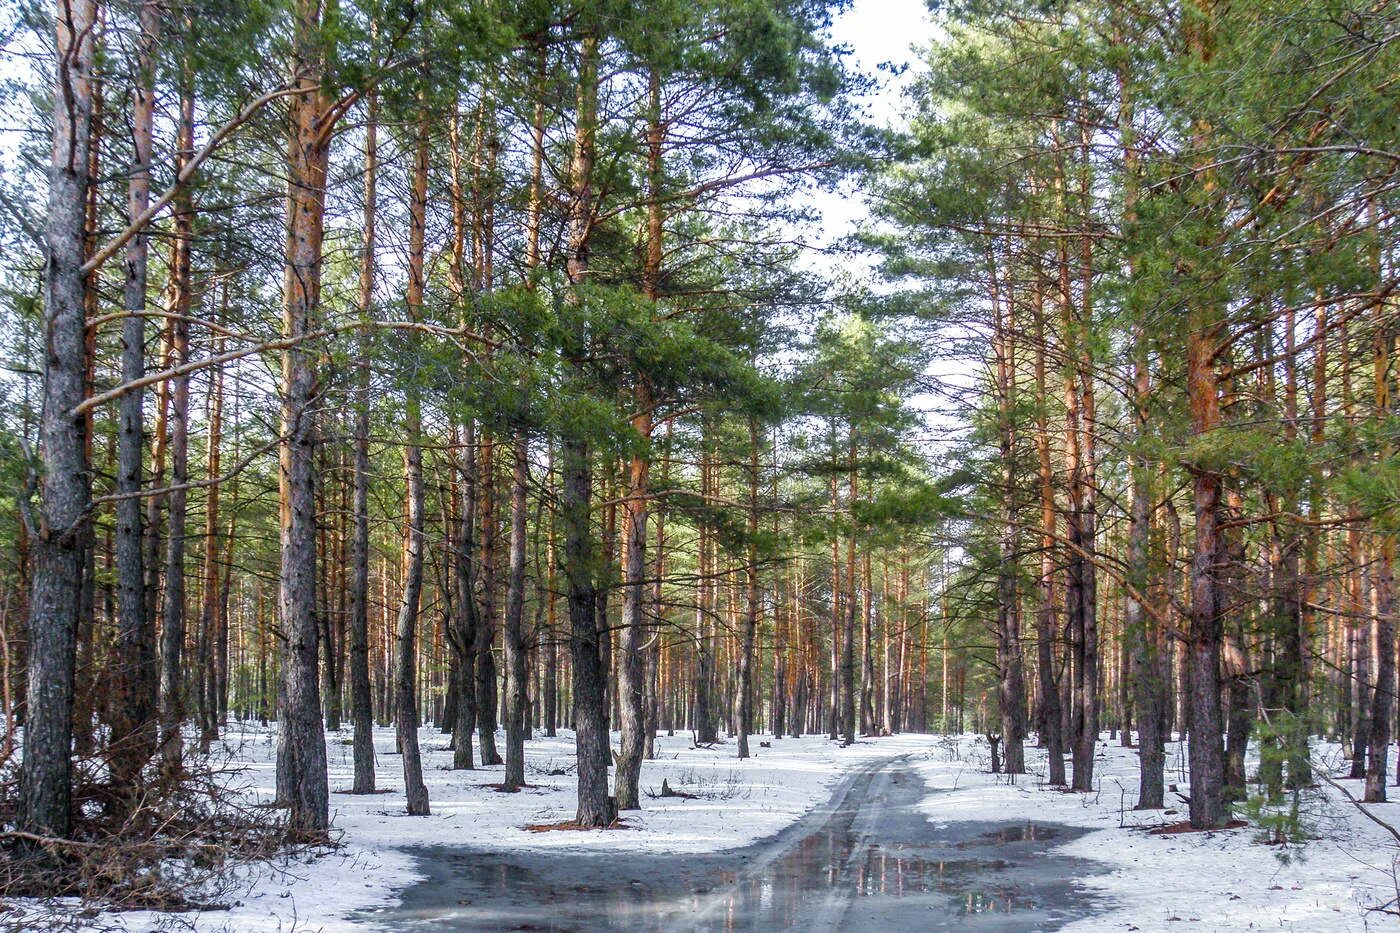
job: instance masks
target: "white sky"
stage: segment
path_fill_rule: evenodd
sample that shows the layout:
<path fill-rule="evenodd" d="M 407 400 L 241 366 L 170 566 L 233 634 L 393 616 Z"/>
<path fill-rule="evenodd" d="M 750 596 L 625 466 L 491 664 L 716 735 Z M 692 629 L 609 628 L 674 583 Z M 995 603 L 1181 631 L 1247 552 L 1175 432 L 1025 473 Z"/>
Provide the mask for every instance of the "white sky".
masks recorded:
<path fill-rule="evenodd" d="M 905 95 L 913 80 L 927 67 L 922 52 L 935 39 L 935 28 L 925 0 L 856 0 L 850 9 L 836 20 L 832 32 L 833 41 L 851 48 L 854 68 L 875 76 L 882 86 L 867 103 L 871 120 L 882 127 L 900 127 L 906 122 L 909 104 Z M 820 231 L 807 231 L 808 243 L 829 244 L 851 233 L 870 217 L 869 202 L 858 189 L 835 194 L 812 190 L 806 198 L 824 217 Z M 936 456 L 945 454 L 966 425 L 947 399 L 931 393 L 920 393 L 911 400 L 911 406 L 921 413 L 924 423 L 923 439 L 926 449 Z M 941 358 L 931 364 L 926 375 L 946 385 L 972 387 L 979 376 L 975 361 Z M 873 271 L 879 257 L 859 255 L 840 258 L 844 272 L 878 292 L 889 288 Z M 830 272 L 830 259 L 825 254 L 811 253 L 803 260 Z M 907 67 L 899 77 L 876 69 L 883 63 Z"/>
<path fill-rule="evenodd" d="M 835 21 L 832 32 L 833 40 L 852 49 L 852 66 L 880 80 L 879 91 L 867 101 L 873 122 L 885 127 L 902 125 L 907 106 L 903 93 L 924 63 L 916 48 L 928 45 L 933 36 L 933 27 L 925 0 L 856 0 L 852 7 Z M 811 201 L 824 215 L 825 242 L 850 232 L 860 222 L 870 216 L 866 202 L 860 195 L 846 196 L 814 192 Z M 881 63 L 910 66 L 902 76 L 894 77 L 877 69 Z"/>

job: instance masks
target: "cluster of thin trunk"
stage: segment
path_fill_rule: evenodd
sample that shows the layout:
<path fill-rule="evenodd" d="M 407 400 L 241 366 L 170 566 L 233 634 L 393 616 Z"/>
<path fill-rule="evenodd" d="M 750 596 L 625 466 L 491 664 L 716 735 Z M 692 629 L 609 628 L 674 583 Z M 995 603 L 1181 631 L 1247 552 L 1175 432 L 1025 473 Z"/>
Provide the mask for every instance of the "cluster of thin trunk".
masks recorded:
<path fill-rule="evenodd" d="M 1096 321 L 1095 296 L 1130 292 L 1156 246 L 1133 241 L 1143 201 L 1190 195 L 1191 243 L 1170 258 L 1185 283 L 1216 281 L 1227 275 L 1227 244 L 1246 222 L 1229 225 L 1214 126 L 1197 117 L 1179 154 L 1181 188 L 1144 190 L 1144 158 L 1165 159 L 1161 137 L 1144 144 L 1131 65 L 1114 60 L 1108 101 L 1072 100 L 1041 122 L 1023 160 L 1030 173 L 1007 178 L 1023 198 L 1019 213 L 989 216 L 969 237 L 986 259 L 973 278 L 983 287 L 990 346 L 987 409 L 995 419 L 999 475 L 986 477 L 1000 510 L 984 519 L 996 543 L 995 619 L 998 726 L 1005 740 L 1007 771 L 1021 771 L 1027 712 L 1049 754 L 1048 781 L 1070 784 L 1090 792 L 1102 721 L 1140 750 L 1139 807 L 1164 807 L 1165 746 L 1174 733 L 1189 738 L 1190 822 L 1199 827 L 1220 825 L 1256 778 L 1269 798 L 1313 782 L 1308 736 L 1321 730 L 1344 741 L 1368 801 L 1384 800 L 1395 723 L 1394 538 L 1384 523 L 1363 516 L 1343 477 L 1368 460 L 1383 464 L 1394 454 L 1388 440 L 1356 445 L 1357 432 L 1394 419 L 1396 380 L 1392 250 L 1375 247 L 1362 289 L 1332 295 L 1328 285 L 1274 285 L 1263 275 L 1242 312 L 1208 286 L 1187 288 L 1183 307 L 1151 312 L 1154 294 L 1114 308 L 1123 325 Z M 1203 0 L 1183 23 L 1181 54 L 1202 68 L 1214 59 L 1221 9 Z M 1279 248 L 1275 261 L 1301 264 L 1331 251 L 1349 232 L 1314 212 L 1303 223 L 1319 237 Z M 1238 439 L 1267 431 L 1279 449 L 1314 452 L 1296 472 L 1257 466 Z M 1288 162 L 1264 200 L 1274 208 L 1304 198 L 1303 161 Z M 1034 677 L 1026 678 L 1021 617 L 1034 613 Z M 1102 471 L 1100 449 L 1121 450 L 1122 471 Z M 1251 738 L 1264 744 L 1257 776 L 1245 770 Z M 1104 203 L 1094 186 L 1110 177 L 1122 196 Z M 1124 413 L 1104 421 L 1099 408 L 1107 397 Z M 1325 457 L 1328 444 L 1348 448 L 1346 463 Z M 1367 224 L 1377 224 L 1378 204 L 1362 200 Z M 1176 429 L 1188 440 L 1164 455 Z"/>

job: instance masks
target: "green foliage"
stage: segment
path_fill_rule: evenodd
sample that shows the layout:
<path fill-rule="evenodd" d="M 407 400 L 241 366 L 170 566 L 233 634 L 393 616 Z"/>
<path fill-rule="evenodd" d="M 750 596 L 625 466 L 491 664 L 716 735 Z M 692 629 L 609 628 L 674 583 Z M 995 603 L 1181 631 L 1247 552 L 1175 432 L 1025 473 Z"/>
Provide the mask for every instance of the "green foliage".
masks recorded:
<path fill-rule="evenodd" d="M 1269 779 L 1267 775 L 1280 775 L 1290 762 L 1290 749 L 1301 741 L 1305 748 L 1310 730 L 1305 718 L 1296 716 L 1285 710 L 1260 721 L 1255 728 L 1260 750 L 1260 779 L 1242 804 L 1243 815 L 1259 830 L 1258 841 L 1279 847 L 1276 855 L 1285 863 L 1302 855 L 1295 847 L 1317 836 L 1316 823 L 1305 808 L 1306 789 L 1294 782 L 1286 789 L 1281 783 Z"/>

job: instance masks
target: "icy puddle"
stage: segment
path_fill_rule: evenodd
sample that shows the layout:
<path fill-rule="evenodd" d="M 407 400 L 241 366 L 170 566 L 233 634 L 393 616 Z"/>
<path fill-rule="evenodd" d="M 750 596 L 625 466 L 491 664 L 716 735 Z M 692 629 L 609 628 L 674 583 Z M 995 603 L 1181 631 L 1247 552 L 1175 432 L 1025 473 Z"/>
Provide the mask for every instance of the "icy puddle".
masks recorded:
<path fill-rule="evenodd" d="M 1091 899 L 1073 880 L 1104 869 L 1092 862 L 1056 854 L 1050 850 L 1084 831 L 1054 824 L 965 822 L 934 825 L 916 807 L 930 793 L 912 771 L 897 762 L 870 767 L 847 780 L 828 803 L 775 837 L 745 849 L 707 855 L 681 855 L 618 851 L 498 852 L 460 848 L 412 849 L 428 879 L 404 891 L 401 905 L 362 917 L 364 923 L 391 929 L 561 931 L 916 930 L 1052 930 L 1091 913 Z"/>

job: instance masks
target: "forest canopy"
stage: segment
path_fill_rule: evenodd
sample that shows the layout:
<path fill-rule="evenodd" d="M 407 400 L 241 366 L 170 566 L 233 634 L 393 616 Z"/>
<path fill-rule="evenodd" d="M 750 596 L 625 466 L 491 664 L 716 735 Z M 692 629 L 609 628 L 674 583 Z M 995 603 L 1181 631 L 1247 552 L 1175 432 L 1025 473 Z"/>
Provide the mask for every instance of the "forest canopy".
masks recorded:
<path fill-rule="evenodd" d="M 163 807 L 201 795 L 229 722 L 276 723 L 277 839 L 320 843 L 333 827 L 326 743 L 343 730 L 354 755 L 353 794 L 376 792 L 373 728 L 394 727 L 408 814 L 430 813 L 419 727 L 450 733 L 454 770 L 501 765 L 503 789 L 525 786 L 525 742 L 569 729 L 577 744 L 577 827 L 603 827 L 644 804 L 639 775 L 663 731 L 749 757 L 759 736 L 977 732 L 992 741 L 994 769 L 1024 774 L 1028 747 L 1047 749 L 1047 783 L 1090 792 L 1105 740 L 1137 748 L 1140 808 L 1167 808 L 1166 743 L 1189 736 L 1189 825 L 1202 830 L 1275 806 L 1316 781 L 1315 742 L 1340 742 L 1367 803 L 1386 800 L 1397 723 L 1394 555 L 1400 522 L 1397 248 L 1399 10 L 1360 0 L 955 1 L 930 3 L 934 37 L 911 72 L 863 73 L 831 28 L 850 4 L 820 0 L 524 0 L 15 0 L 4 5 L 4 168 L 0 178 L 0 687 L 4 716 L 0 805 L 7 876 L 58 894 L 100 882 L 53 867 L 136 837 L 214 838 L 229 831 L 215 805 L 170 824 Z M 852 235 L 831 237 L 822 205 L 848 197 L 869 207 Z M 881 126 L 868 101 L 897 77 L 904 119 Z"/>

